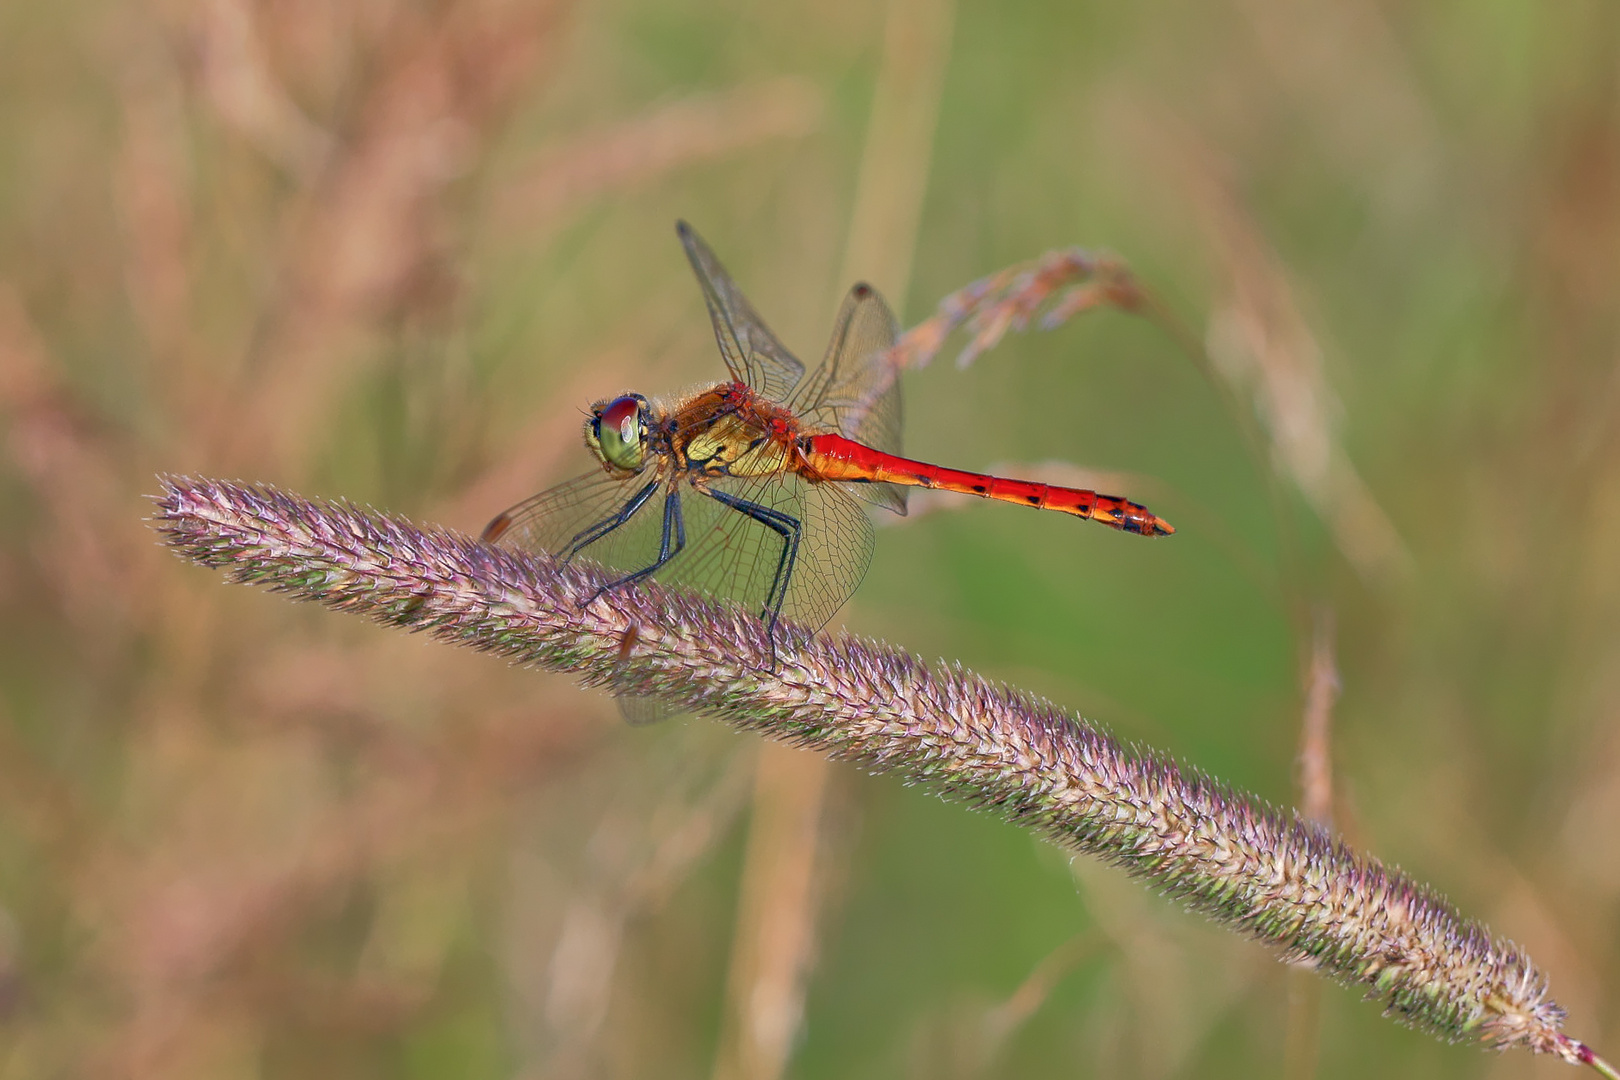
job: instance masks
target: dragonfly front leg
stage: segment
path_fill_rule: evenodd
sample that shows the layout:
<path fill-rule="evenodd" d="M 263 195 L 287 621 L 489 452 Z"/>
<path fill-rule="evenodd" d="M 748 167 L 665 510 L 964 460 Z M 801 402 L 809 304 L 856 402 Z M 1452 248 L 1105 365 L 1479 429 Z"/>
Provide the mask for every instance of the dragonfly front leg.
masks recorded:
<path fill-rule="evenodd" d="M 678 491 L 672 488 L 666 495 L 663 526 L 659 553 L 653 564 L 599 587 L 581 606 L 587 606 L 609 590 L 644 578 L 654 573 L 685 547 L 685 530 L 680 508 Z M 562 560 L 565 565 L 589 545 L 605 537 L 626 523 L 645 505 L 657 488 L 660 481 L 654 480 L 643 487 L 613 515 L 576 535 L 564 549 Z"/>
<path fill-rule="evenodd" d="M 775 653 L 774 630 L 785 600 L 786 591 L 795 565 L 802 534 L 802 521 L 779 510 L 720 491 L 702 488 L 706 494 L 728 507 L 742 513 L 777 533 L 784 540 L 772 582 L 760 617 L 766 621 L 773 663 Z"/>
<path fill-rule="evenodd" d="M 656 478 L 640 489 L 614 514 L 575 535 L 561 553 L 561 562 L 566 565 L 587 546 L 598 541 L 626 523 L 643 507 L 658 487 L 659 482 Z"/>
<path fill-rule="evenodd" d="M 679 489 L 671 487 L 666 496 L 659 554 L 652 564 L 624 576 L 599 589 L 590 599 L 595 599 L 605 591 L 645 579 L 655 573 L 684 549 L 686 542 L 684 519 L 681 511 Z"/>

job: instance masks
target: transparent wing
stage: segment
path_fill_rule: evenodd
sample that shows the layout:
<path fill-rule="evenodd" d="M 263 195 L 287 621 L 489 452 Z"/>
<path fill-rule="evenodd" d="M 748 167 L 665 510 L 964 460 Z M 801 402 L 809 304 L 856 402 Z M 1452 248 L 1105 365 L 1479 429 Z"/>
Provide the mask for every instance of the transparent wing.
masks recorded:
<path fill-rule="evenodd" d="M 648 726 L 680 713 L 684 710 L 669 705 L 657 698 L 633 694 L 619 694 L 615 699 L 624 720 L 632 726 Z"/>
<path fill-rule="evenodd" d="M 621 525 L 579 551 L 577 556 L 625 575 L 655 563 L 664 536 L 664 485 L 653 470 L 628 478 L 617 478 L 598 470 L 543 491 L 497 516 L 485 530 L 485 538 L 503 546 L 562 555 L 584 534 L 622 514 L 652 482 L 654 490 Z M 654 723 L 682 711 L 651 697 L 627 694 L 615 697 L 622 716 L 630 724 L 640 726 Z M 672 567 L 668 564 L 653 577 L 669 583 Z M 633 651 L 637 627 L 627 630 L 629 651 Z"/>
<path fill-rule="evenodd" d="M 707 486 L 756 511 L 756 516 L 724 504 L 685 480 L 674 487 L 686 543 L 683 549 L 652 576 L 657 581 L 740 603 L 754 613 L 768 616 L 784 548 L 784 535 L 758 518 L 773 520 L 799 535 L 799 547 L 782 595 L 781 614 L 813 630 L 821 628 L 857 588 L 869 564 L 873 547 L 872 526 L 861 506 L 839 484 L 810 484 L 792 473 L 721 478 Z M 665 531 L 667 482 L 646 473 L 623 480 L 598 471 L 551 488 L 506 511 L 491 523 L 492 543 L 562 555 L 582 534 L 624 512 L 650 483 L 655 489 L 620 525 L 579 551 L 578 556 L 627 575 L 655 563 Z M 677 712 L 651 699 L 628 695 L 620 698 L 620 710 L 631 723 L 646 724 Z"/>
<path fill-rule="evenodd" d="M 706 486 L 756 510 L 755 516 L 718 500 L 696 485 L 682 481 L 675 488 L 685 547 L 651 576 L 657 581 L 739 603 L 756 615 L 768 615 L 784 546 L 784 535 L 761 518 L 774 520 L 790 534 L 797 529 L 800 544 L 782 596 L 781 614 L 812 629 L 820 629 L 857 588 L 872 557 L 872 527 L 860 505 L 838 484 L 810 484 L 791 472 L 757 477 L 728 477 L 707 481 Z M 644 569 L 656 561 L 665 529 L 667 484 L 640 476 L 625 482 L 598 473 L 562 484 L 518 505 L 496 520 L 511 522 L 493 542 L 560 555 L 581 534 L 621 512 L 649 482 L 659 485 L 623 524 L 580 550 L 576 556 L 626 574 Z"/>
<path fill-rule="evenodd" d="M 485 540 L 505 547 L 564 555 L 577 536 L 622 512 L 649 483 L 658 484 L 657 473 L 652 468 L 629 478 L 615 477 L 599 469 L 548 489 L 516 505 L 496 517 L 483 532 Z M 630 572 L 655 560 L 661 535 L 661 501 L 656 491 L 625 524 L 581 553 L 601 565 Z"/>
<path fill-rule="evenodd" d="M 784 402 L 803 375 L 804 366 L 770 331 L 706 244 L 683 220 L 677 224 L 678 234 L 705 296 L 721 352 L 734 379 L 745 383 L 771 401 Z"/>
<path fill-rule="evenodd" d="M 873 528 L 863 508 L 838 484 L 809 484 L 793 473 L 761 478 L 728 478 L 709 484 L 712 489 L 798 523 L 799 545 L 782 597 L 781 615 L 815 631 L 824 626 L 861 583 L 873 553 Z M 711 594 L 737 599 L 761 615 L 767 615 L 785 543 L 783 535 L 759 520 L 694 489 L 686 500 L 702 505 L 696 516 L 704 522 L 701 542 L 693 544 L 689 532 L 690 556 L 675 580 Z"/>
<path fill-rule="evenodd" d="M 823 364 L 800 382 L 787 406 L 812 428 L 836 432 L 873 448 L 892 454 L 901 454 L 901 409 L 897 368 L 886 358 L 898 335 L 898 322 L 880 295 L 871 286 L 861 282 L 851 289 L 840 310 Z M 888 484 L 848 485 L 850 493 L 901 514 L 906 513 L 906 489 Z"/>
<path fill-rule="evenodd" d="M 712 481 L 707 486 L 743 503 L 797 522 L 800 541 L 782 596 L 781 615 L 813 631 L 822 628 L 860 585 L 873 553 L 873 528 L 865 510 L 838 484 L 805 482 L 792 472 L 764 477 L 728 478 Z M 684 550 L 653 576 L 661 582 L 740 603 L 753 613 L 768 617 L 785 544 L 783 535 L 749 514 L 718 501 L 695 485 L 681 484 L 679 490 L 687 543 Z M 681 711 L 654 698 L 626 694 L 617 699 L 622 716 L 633 725 L 651 724 Z M 640 513 L 643 518 L 663 517 L 649 506 Z"/>

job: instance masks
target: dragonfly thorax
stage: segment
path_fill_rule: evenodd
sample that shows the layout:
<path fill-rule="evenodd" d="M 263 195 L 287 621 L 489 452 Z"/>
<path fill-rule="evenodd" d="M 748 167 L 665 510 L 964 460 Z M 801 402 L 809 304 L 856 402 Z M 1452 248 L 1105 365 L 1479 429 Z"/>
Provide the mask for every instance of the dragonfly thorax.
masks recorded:
<path fill-rule="evenodd" d="M 585 442 L 594 454 L 611 470 L 634 474 L 644 468 L 649 427 L 649 408 L 647 399 L 638 394 L 626 394 L 611 400 L 595 404 L 585 426 Z"/>

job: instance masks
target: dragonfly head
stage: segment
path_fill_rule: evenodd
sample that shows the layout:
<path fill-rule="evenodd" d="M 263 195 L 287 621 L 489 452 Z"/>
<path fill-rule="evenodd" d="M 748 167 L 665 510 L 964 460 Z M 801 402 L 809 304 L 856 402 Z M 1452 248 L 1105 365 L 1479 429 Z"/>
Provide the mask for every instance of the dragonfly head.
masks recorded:
<path fill-rule="evenodd" d="M 648 401 L 639 394 L 628 394 L 594 405 L 585 426 L 586 445 L 612 470 L 632 474 L 640 471 L 646 462 L 646 441 L 648 430 Z"/>

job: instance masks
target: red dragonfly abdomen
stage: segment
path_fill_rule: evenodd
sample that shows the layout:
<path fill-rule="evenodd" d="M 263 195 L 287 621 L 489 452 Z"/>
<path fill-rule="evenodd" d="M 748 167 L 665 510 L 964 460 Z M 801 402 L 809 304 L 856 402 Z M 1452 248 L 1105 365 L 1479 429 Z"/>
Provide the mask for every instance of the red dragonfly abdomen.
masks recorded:
<path fill-rule="evenodd" d="M 1174 528 L 1140 504 L 1093 491 L 955 470 L 887 454 L 833 433 L 810 437 L 803 444 L 805 461 L 820 479 L 832 481 L 881 482 L 957 492 L 1087 518 L 1123 531 L 1152 536 L 1173 534 Z"/>

